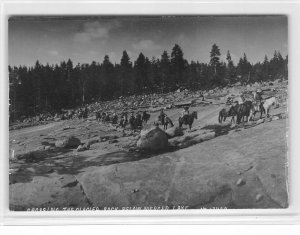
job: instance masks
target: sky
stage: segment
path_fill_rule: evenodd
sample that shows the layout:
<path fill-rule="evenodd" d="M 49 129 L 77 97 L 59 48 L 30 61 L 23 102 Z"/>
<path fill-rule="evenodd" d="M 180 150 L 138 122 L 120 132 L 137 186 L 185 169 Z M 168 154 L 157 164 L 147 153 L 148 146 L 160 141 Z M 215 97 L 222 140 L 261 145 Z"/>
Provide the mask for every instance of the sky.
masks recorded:
<path fill-rule="evenodd" d="M 105 55 L 109 56 L 112 63 L 120 63 L 123 50 L 127 51 L 133 63 L 141 52 L 150 59 L 154 57 L 159 58 L 165 49 L 170 56 L 173 47 L 176 43 L 182 48 L 185 59 L 208 63 L 211 47 L 215 43 L 219 46 L 221 54 L 221 60 L 225 61 L 228 49 L 235 64 L 245 52 L 248 59 L 252 64 L 263 60 L 265 55 L 272 59 L 275 50 L 281 53 L 284 58 L 288 52 L 288 17 L 282 16 L 74 16 L 70 17 L 46 16 L 18 16 L 9 18 L 8 35 L 8 61 L 10 66 L 17 66 L 21 65 L 32 66 L 38 60 L 43 64 L 55 64 L 70 58 L 74 64 L 81 63 L 102 62 Z"/>

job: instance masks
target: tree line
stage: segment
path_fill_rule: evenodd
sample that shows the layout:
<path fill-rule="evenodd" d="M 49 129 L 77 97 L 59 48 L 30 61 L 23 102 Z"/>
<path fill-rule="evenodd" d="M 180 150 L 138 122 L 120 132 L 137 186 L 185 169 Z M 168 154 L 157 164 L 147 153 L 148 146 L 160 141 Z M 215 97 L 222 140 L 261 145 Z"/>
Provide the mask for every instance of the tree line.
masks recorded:
<path fill-rule="evenodd" d="M 279 51 L 275 51 L 273 57 L 269 60 L 265 55 L 264 61 L 252 65 L 244 52 L 237 65 L 234 65 L 230 52 L 226 53 L 226 61 L 222 61 L 219 47 L 215 44 L 211 47 L 209 63 L 201 63 L 197 61 L 188 62 L 184 57 L 184 53 L 179 45 L 175 44 L 170 55 L 166 50 L 162 53 L 161 58 L 148 58 L 143 53 L 139 54 L 137 59 L 133 63 L 125 50 L 119 63 L 112 64 L 107 54 L 101 63 L 94 61 L 90 64 L 80 64 L 74 65 L 71 59 L 54 65 L 43 65 L 38 61 L 31 67 L 24 66 L 14 67 L 8 66 L 10 90 L 9 94 L 10 104 L 10 116 L 16 118 L 25 115 L 35 115 L 44 112 L 55 112 L 65 108 L 72 108 L 84 104 L 96 101 L 104 101 L 135 94 L 164 93 L 177 90 L 179 88 L 186 88 L 192 90 L 205 90 L 225 86 L 239 82 L 243 84 L 281 79 L 288 79 L 288 55 L 284 59 Z"/>

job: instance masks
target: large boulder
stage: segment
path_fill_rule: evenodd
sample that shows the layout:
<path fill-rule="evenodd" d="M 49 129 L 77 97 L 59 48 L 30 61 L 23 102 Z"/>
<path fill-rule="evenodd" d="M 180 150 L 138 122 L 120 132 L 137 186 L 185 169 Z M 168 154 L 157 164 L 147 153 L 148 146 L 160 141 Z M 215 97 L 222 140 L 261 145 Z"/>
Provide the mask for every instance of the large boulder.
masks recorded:
<path fill-rule="evenodd" d="M 149 133 L 151 131 L 157 128 L 156 126 L 150 125 L 152 126 L 148 126 L 148 128 L 146 128 L 142 129 L 140 133 L 140 137 L 142 137 Z"/>
<path fill-rule="evenodd" d="M 77 138 L 73 136 L 68 136 L 70 137 L 67 137 L 61 140 L 57 140 L 55 143 L 56 148 L 57 147 L 64 148 L 74 148 L 79 146 L 80 144 L 81 146 L 81 141 Z"/>
<path fill-rule="evenodd" d="M 157 127 L 158 128 L 152 129 L 146 133 L 144 132 L 140 139 L 138 140 L 137 145 L 138 148 L 146 150 L 157 151 L 166 149 L 168 146 L 168 137 L 166 133 L 164 131 Z"/>
<path fill-rule="evenodd" d="M 184 135 L 182 128 L 178 127 L 174 127 L 176 126 L 172 127 L 168 129 L 165 131 L 169 138 L 174 138 L 172 137 L 180 136 Z"/>

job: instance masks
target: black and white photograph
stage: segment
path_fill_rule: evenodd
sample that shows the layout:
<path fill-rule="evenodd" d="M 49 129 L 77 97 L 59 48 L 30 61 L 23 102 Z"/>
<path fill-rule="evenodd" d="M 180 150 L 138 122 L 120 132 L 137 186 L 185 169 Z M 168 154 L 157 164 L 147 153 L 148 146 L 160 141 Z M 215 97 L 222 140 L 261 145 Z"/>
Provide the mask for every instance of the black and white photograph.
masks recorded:
<path fill-rule="evenodd" d="M 9 132 L 9 211 L 48 211 L 175 210 L 284 209 L 289 208 L 288 108 L 288 15 L 71 15 L 15 15 L 8 18 Z"/>

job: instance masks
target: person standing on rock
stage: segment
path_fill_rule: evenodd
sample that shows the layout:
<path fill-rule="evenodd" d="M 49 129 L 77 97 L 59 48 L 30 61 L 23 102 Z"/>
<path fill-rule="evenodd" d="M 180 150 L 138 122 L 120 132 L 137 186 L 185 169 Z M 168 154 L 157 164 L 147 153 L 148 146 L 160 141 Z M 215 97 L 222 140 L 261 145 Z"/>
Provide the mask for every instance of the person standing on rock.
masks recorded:
<path fill-rule="evenodd" d="M 162 108 L 159 116 L 159 121 L 160 121 L 162 125 L 164 125 L 164 121 L 166 114 L 165 114 L 163 109 Z"/>

